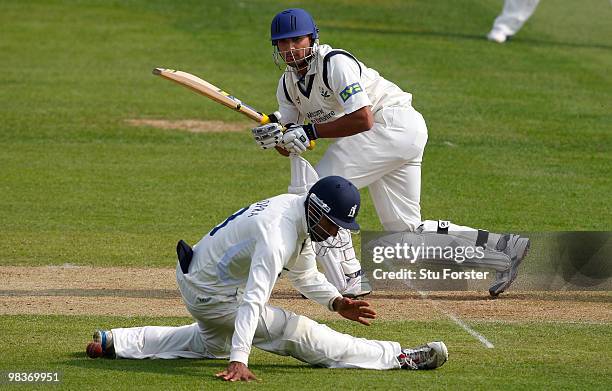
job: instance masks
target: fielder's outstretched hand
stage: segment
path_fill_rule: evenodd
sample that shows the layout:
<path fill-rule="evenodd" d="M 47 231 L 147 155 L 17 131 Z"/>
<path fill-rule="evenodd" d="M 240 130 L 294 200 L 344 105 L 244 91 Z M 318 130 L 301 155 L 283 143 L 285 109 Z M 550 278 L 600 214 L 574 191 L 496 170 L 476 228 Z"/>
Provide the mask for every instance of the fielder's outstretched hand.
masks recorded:
<path fill-rule="evenodd" d="M 223 371 L 216 374 L 216 377 L 220 378 L 226 381 L 245 381 L 258 380 L 256 377 L 245 364 L 237 361 L 231 361 L 226 370 Z"/>
<path fill-rule="evenodd" d="M 336 298 L 333 305 L 334 309 L 342 316 L 346 318 L 368 326 L 371 324 L 367 319 L 376 319 L 376 313 L 373 309 L 369 308 L 369 302 L 362 300 L 353 300 L 349 298 L 343 297 L 341 298 Z"/>

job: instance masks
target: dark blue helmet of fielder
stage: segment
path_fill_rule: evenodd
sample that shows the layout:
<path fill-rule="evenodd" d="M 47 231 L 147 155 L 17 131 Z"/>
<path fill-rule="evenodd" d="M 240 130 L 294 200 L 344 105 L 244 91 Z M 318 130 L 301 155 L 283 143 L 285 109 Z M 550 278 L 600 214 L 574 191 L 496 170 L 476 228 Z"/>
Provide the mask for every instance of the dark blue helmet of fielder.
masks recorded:
<path fill-rule="evenodd" d="M 339 176 L 329 176 L 321 179 L 314 184 L 309 191 L 307 197 L 306 204 L 309 227 L 309 231 L 313 224 L 318 223 L 321 216 L 325 216 L 341 228 L 352 230 L 359 230 L 359 225 L 355 220 L 360 208 L 360 195 L 358 190 L 351 182 L 344 178 Z"/>
<path fill-rule="evenodd" d="M 298 8 L 292 8 L 279 12 L 274 18 L 271 24 L 271 37 L 272 45 L 276 46 L 278 40 L 302 36 L 307 35 L 311 35 L 314 41 L 318 39 L 318 29 L 311 15 L 305 10 Z"/>

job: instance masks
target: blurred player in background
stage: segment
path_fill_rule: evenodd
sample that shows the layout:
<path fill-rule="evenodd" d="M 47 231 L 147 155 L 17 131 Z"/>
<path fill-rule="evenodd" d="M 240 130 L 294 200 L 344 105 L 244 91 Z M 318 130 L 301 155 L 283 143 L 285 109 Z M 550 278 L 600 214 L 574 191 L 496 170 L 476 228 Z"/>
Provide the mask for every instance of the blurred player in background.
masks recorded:
<path fill-rule="evenodd" d="M 527 20 L 531 17 L 539 3 L 539 0 L 505 0 L 501 14 L 495 19 L 492 30 L 488 33 L 487 38 L 491 41 L 499 43 L 503 43 L 518 32 Z"/>
<path fill-rule="evenodd" d="M 527 253 L 530 244 L 527 238 L 509 234 L 503 235 L 453 224 L 447 221 L 422 221 L 420 209 L 421 175 L 421 163 L 428 136 L 425 122 L 421 114 L 412 107 L 412 96 L 381 76 L 376 70 L 369 68 L 347 51 L 332 48 L 328 45 L 319 44 L 319 31 L 312 17 L 305 10 L 293 8 L 281 12 L 274 17 L 271 26 L 271 39 L 277 64 L 285 64 L 286 68 L 278 83 L 277 94 L 281 124 L 287 128 L 285 134 L 280 124 L 271 124 L 254 128 L 253 132 L 256 142 L 262 149 L 275 148 L 284 155 L 292 155 L 292 187 L 303 191 L 318 177 L 339 175 L 347 178 L 359 188 L 368 187 L 381 223 L 386 231 L 406 231 L 418 234 L 417 239 L 426 246 L 479 247 L 484 248 L 484 258 L 462 262 L 464 266 L 492 268 L 496 270 L 496 280 L 488 291 L 495 297 L 509 287 L 516 277 L 519 265 Z M 369 292 L 369 286 L 361 281 L 363 273 L 350 243 L 340 251 L 329 251 L 317 258 L 328 280 L 342 292 L 357 296 Z M 316 173 L 308 164 L 296 159 L 317 138 L 337 139 L 329 147 L 316 167 Z M 447 258 L 440 257 L 434 261 L 455 263 Z"/>

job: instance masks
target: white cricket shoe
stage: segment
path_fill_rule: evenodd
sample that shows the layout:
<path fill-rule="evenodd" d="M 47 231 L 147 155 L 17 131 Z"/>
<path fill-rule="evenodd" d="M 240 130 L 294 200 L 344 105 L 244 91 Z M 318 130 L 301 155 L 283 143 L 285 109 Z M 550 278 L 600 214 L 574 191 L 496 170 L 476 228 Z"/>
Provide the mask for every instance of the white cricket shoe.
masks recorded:
<path fill-rule="evenodd" d="M 401 353 L 397 358 L 400 364 L 401 369 L 419 370 L 428 369 L 434 369 L 443 365 L 448 359 L 448 351 L 446 345 L 441 341 L 434 341 L 418 347 L 410 349 L 402 349 Z"/>
<path fill-rule="evenodd" d="M 362 270 L 359 271 L 351 275 L 347 275 L 347 286 L 344 291 L 340 292 L 344 297 L 351 298 L 357 298 L 365 296 L 371 293 L 372 291 L 371 285 L 368 279 Z"/>
<path fill-rule="evenodd" d="M 488 33 L 487 38 L 490 42 L 491 41 L 499 43 L 503 43 L 507 41 L 510 36 L 505 33 L 501 30 L 496 28 L 494 28 Z"/>

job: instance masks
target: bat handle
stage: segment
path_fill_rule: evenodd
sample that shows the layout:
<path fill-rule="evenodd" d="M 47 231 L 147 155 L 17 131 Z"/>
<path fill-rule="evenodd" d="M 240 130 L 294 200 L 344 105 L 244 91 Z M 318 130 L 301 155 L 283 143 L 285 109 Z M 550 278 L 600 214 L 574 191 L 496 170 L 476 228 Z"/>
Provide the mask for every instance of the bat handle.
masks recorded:
<path fill-rule="evenodd" d="M 268 115 L 262 113 L 262 116 L 260 120 L 260 124 L 263 125 L 270 123 L 270 119 Z M 308 147 L 306 147 L 310 150 L 312 150 L 314 149 L 316 145 L 315 141 L 311 140 Z"/>
<path fill-rule="evenodd" d="M 270 123 L 270 119 L 268 115 L 262 113 L 262 116 L 260 122 L 261 125 L 265 125 L 269 123 Z"/>

